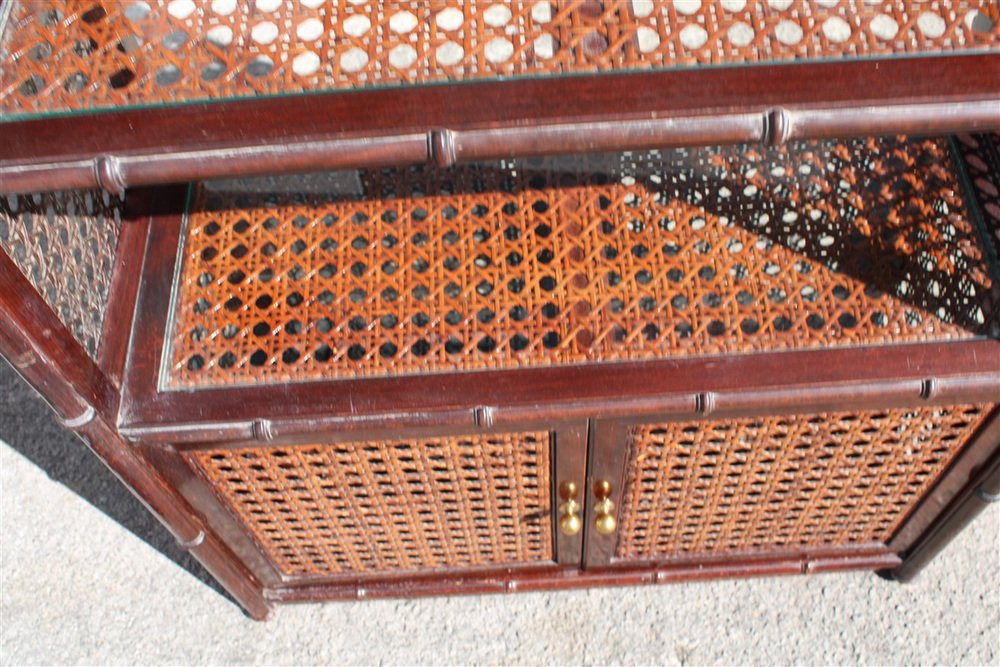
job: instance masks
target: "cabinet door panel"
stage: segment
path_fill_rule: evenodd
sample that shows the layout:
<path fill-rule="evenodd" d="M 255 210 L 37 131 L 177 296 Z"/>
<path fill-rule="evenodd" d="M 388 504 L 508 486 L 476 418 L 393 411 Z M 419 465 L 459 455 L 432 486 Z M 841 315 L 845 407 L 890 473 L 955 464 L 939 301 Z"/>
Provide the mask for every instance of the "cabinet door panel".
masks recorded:
<path fill-rule="evenodd" d="M 393 576 L 462 570 L 551 566 L 580 563 L 580 538 L 558 535 L 554 486 L 562 476 L 582 479 L 585 463 L 585 426 L 556 429 L 468 435 L 390 437 L 386 439 L 309 444 L 199 447 L 178 452 L 199 483 L 208 487 L 225 512 L 206 513 L 236 522 L 284 581 Z"/>
<path fill-rule="evenodd" d="M 845 552 L 885 547 L 917 505 L 987 419 L 991 406 L 964 405 L 706 420 L 598 424 L 596 442 L 616 451 L 618 471 L 597 452 L 592 456 L 595 465 L 605 460 L 603 470 L 592 470 L 592 477 L 617 476 L 621 483 L 615 493 L 618 527 L 612 536 L 588 535 L 587 565 L 710 560 L 785 553 Z"/>

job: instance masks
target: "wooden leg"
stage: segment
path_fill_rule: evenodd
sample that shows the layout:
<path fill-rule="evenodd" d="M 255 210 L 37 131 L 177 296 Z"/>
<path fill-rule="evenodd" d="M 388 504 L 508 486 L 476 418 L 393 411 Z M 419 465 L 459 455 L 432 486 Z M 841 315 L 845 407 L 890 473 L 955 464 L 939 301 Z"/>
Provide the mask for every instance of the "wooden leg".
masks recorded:
<path fill-rule="evenodd" d="M 116 388 L 81 347 L 6 254 L 0 252 L 0 353 L 28 383 L 46 399 L 64 426 L 78 434 L 108 467 L 167 528 L 184 548 L 190 551 L 254 619 L 268 618 L 271 606 L 264 597 L 263 587 L 224 543 L 203 525 L 194 509 L 164 480 L 135 447 L 125 441 L 114 426 L 118 412 L 119 396 Z"/>
<path fill-rule="evenodd" d="M 912 547 L 905 553 L 903 563 L 894 569 L 880 572 L 880 575 L 902 582 L 910 581 L 960 532 L 985 508 L 990 504 L 1000 500 L 1000 450 L 988 462 L 972 475 L 969 482 Z"/>

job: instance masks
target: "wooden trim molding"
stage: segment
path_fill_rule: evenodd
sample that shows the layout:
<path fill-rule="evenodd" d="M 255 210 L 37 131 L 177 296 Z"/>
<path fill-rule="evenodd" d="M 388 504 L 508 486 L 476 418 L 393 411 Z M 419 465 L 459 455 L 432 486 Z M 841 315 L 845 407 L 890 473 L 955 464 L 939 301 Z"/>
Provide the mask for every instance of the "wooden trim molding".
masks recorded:
<path fill-rule="evenodd" d="M 815 574 L 848 570 L 876 570 L 895 566 L 900 562 L 899 557 L 882 549 L 862 549 L 840 553 L 776 553 L 715 563 L 695 562 L 680 562 L 672 564 L 648 564 L 633 568 L 544 570 L 538 571 L 507 570 L 472 574 L 466 576 L 442 575 L 391 580 L 325 583 L 270 588 L 266 593 L 267 599 L 278 602 L 311 602 L 323 600 L 355 600 L 394 597 L 416 597 L 446 594 L 489 594 L 549 590 L 563 590 L 582 587 L 660 584 L 718 579 L 801 574 Z"/>

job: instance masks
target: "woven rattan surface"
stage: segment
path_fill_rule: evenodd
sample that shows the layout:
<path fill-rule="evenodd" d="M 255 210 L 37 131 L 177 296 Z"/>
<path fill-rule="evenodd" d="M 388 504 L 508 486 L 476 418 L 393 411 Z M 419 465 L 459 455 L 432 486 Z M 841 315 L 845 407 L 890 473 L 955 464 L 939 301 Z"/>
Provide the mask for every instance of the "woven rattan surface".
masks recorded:
<path fill-rule="evenodd" d="M 836 547 L 887 542 L 905 517 L 989 414 L 989 406 L 936 407 L 710 421 L 679 422 L 632 427 L 628 435 L 628 458 L 615 557 L 622 560 L 644 560 L 688 555 L 744 552 L 775 548 Z"/>
<path fill-rule="evenodd" d="M 2 41 L 5 64 L 0 81 L 0 113 L 15 114 L 75 110 L 308 91 L 513 76 L 555 75 L 585 72 L 996 49 L 1000 43 L 1000 20 L 993 0 L 571 0 L 387 2 L 361 0 L 14 0 Z"/>
<path fill-rule="evenodd" d="M 812 143 L 765 151 L 740 148 L 522 162 L 442 171 L 428 168 L 363 172 L 355 193 L 341 196 L 199 188 L 194 194 L 184 239 L 163 381 L 165 389 L 553 365 L 680 356 L 965 338 L 995 332 L 998 315 L 991 305 L 989 266 L 957 181 L 946 140 L 867 139 L 843 143 Z"/>
<path fill-rule="evenodd" d="M 74 191 L 0 197 L 0 248 L 9 255 L 56 314 L 90 355 L 95 358 L 99 347 L 114 266 L 121 220 L 122 200 L 100 191 Z"/>
<path fill-rule="evenodd" d="M 995 259 L 1000 256 L 1000 133 L 978 135 L 962 135 L 957 138 L 957 144 L 962 154 L 966 172 L 975 191 L 976 198 L 987 234 L 991 241 Z"/>
<path fill-rule="evenodd" d="M 380 573 L 462 567 L 552 563 L 553 556 L 550 502 L 550 440 L 547 432 L 313 445 L 193 451 L 185 454 L 186 461 L 205 478 L 283 574 L 290 575 L 318 575 Z"/>

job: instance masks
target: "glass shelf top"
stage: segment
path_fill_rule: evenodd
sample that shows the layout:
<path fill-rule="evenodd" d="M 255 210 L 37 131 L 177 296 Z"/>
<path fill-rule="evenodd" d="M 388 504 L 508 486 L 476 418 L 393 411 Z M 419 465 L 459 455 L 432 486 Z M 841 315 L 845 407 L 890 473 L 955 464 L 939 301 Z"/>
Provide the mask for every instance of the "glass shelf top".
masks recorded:
<path fill-rule="evenodd" d="M 503 78 L 570 75 L 589 73 L 1000 50 L 1000 5 L 994 0 L 527 0 L 515 2 L 456 0 L 378 2 L 367 0 L 9 0 L 0 11 L 0 50 L 4 63 L 0 79 L 0 118 L 7 120 L 49 114 L 263 96 Z"/>

